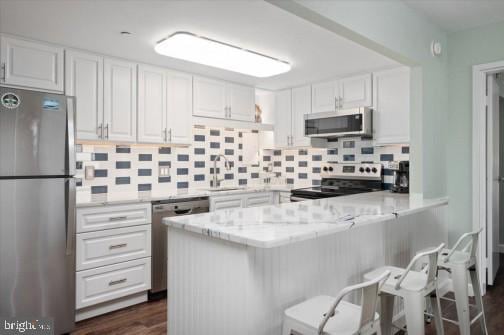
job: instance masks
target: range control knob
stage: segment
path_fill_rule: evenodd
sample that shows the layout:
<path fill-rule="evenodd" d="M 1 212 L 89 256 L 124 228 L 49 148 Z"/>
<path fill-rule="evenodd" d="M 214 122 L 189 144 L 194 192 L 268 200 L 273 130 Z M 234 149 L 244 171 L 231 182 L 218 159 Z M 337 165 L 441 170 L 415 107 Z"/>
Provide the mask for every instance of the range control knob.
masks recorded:
<path fill-rule="evenodd" d="M 371 171 L 371 170 L 368 166 L 366 169 L 367 174 L 368 173 L 372 172 Z"/>
<path fill-rule="evenodd" d="M 330 173 L 331 172 L 334 170 L 332 166 L 330 166 L 329 169 Z"/>
<path fill-rule="evenodd" d="M 373 167 L 371 171 L 374 173 L 377 173 L 377 168 Z"/>
<path fill-rule="evenodd" d="M 361 173 L 364 173 L 365 169 L 362 167 L 360 167 L 359 170 Z"/>
<path fill-rule="evenodd" d="M 323 167 L 323 171 L 326 172 L 328 171 L 328 167 L 324 166 L 326 167 Z"/>

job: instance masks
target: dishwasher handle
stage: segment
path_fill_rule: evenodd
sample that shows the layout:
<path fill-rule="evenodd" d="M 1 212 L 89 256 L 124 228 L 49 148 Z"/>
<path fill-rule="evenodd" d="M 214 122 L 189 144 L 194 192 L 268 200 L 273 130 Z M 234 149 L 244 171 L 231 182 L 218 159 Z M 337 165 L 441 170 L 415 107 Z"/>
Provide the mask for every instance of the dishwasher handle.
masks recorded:
<path fill-rule="evenodd" d="M 190 209 L 178 210 L 174 210 L 174 213 L 178 215 L 187 215 L 192 213 L 194 209 L 195 208 L 188 208 Z"/>

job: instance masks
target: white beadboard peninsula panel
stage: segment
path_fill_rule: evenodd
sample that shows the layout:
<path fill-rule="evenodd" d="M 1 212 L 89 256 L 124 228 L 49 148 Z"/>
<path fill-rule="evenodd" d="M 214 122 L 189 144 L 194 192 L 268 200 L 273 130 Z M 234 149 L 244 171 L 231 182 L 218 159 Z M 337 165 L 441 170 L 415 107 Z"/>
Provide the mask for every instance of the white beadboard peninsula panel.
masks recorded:
<path fill-rule="evenodd" d="M 145 225 L 105 230 L 101 231 L 77 234 L 76 241 L 76 270 L 79 271 L 117 263 L 151 256 L 151 225 Z"/>
<path fill-rule="evenodd" d="M 387 221 L 354 228 L 335 234 L 269 249 L 256 248 L 168 227 L 168 333 L 200 335 L 207 334 L 233 335 L 237 334 L 272 335 L 281 333 L 282 314 L 285 309 L 309 297 L 320 294 L 336 295 L 343 287 L 362 281 L 363 274 L 376 267 L 387 264 L 405 267 L 418 250 L 447 241 L 444 206 Z M 355 303 L 357 297 L 350 297 Z"/>
<path fill-rule="evenodd" d="M 77 233 L 81 233 L 109 229 L 147 224 L 151 223 L 151 203 L 142 203 L 140 204 L 115 205 L 81 208 L 77 208 Z"/>

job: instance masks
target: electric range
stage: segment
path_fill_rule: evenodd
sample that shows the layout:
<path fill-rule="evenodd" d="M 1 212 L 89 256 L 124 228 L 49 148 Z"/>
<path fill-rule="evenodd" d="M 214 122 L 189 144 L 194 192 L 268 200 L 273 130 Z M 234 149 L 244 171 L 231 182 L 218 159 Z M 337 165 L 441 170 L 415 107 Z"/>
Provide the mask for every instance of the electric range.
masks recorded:
<path fill-rule="evenodd" d="M 320 175 L 321 177 L 321 185 L 313 187 L 296 189 L 291 191 L 291 201 L 294 202 L 307 200 L 333 197 L 378 191 L 382 191 L 382 165 L 373 163 L 328 163 L 322 167 Z"/>

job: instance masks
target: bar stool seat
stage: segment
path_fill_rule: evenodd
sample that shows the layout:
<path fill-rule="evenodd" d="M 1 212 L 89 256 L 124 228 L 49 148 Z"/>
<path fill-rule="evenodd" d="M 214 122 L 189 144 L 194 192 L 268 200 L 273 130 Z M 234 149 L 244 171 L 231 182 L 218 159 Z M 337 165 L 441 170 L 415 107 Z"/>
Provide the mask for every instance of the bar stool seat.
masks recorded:
<path fill-rule="evenodd" d="M 316 296 L 285 310 L 282 331 L 282 335 L 357 335 L 371 335 L 376 334 L 381 335 L 379 314 L 376 311 L 378 299 L 378 295 L 381 286 L 386 280 L 390 276 L 390 272 L 386 271 L 368 281 L 355 285 L 347 287 L 340 291 L 337 297 L 333 297 L 325 295 Z M 351 293 L 356 293 L 360 293 L 361 301 L 361 305 L 354 304 L 341 300 Z"/>
<path fill-rule="evenodd" d="M 327 311 L 329 306 L 335 301 L 334 297 L 322 295 L 314 297 L 290 308 L 285 311 L 285 315 L 284 322 L 288 323 L 290 329 L 295 329 L 296 332 L 305 335 L 312 334 L 316 334 L 322 317 Z M 324 334 L 339 335 L 353 335 L 357 333 L 359 329 L 361 312 L 361 307 L 342 300 L 335 310 L 335 315 L 329 319 L 324 328 Z M 375 321 L 379 321 L 379 314 L 375 312 Z"/>
<path fill-rule="evenodd" d="M 401 295 L 407 294 L 408 291 L 419 292 L 425 293 L 425 291 L 432 291 L 432 287 L 428 287 L 426 286 L 428 278 L 424 272 L 410 271 L 404 280 L 401 284 L 399 290 L 395 288 L 397 283 L 402 275 L 406 269 L 392 266 L 383 266 L 385 267 L 378 268 L 364 275 L 365 279 L 377 277 L 375 276 L 386 271 L 390 271 L 391 275 L 381 288 L 382 292 L 391 293 L 395 295 Z"/>

